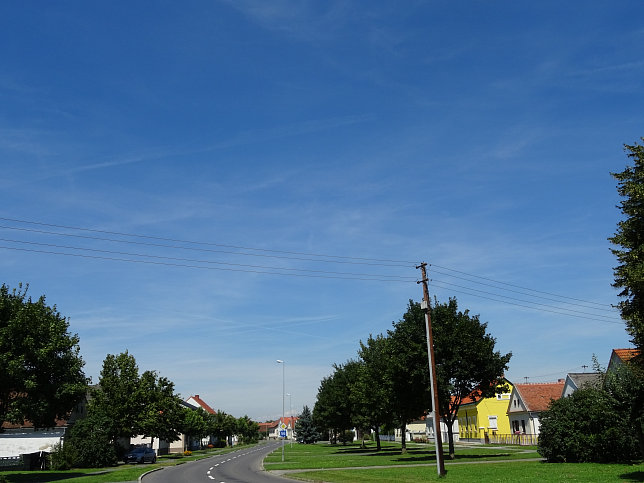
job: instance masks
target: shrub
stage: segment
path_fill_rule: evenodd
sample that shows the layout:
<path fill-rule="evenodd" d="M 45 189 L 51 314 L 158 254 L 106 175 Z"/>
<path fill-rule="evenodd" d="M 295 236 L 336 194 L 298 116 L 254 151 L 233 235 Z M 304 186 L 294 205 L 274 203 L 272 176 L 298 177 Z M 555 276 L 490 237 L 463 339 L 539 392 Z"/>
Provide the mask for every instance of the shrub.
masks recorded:
<path fill-rule="evenodd" d="M 190 456 L 192 455 L 192 451 L 188 450 L 187 450 L 183 452 L 183 455 L 186 456 Z"/>
<path fill-rule="evenodd" d="M 65 446 L 69 445 L 73 448 L 74 456 L 74 467 L 96 468 L 115 465 L 117 462 L 117 452 L 106 429 L 110 422 L 106 417 L 95 415 L 90 413 L 87 417 L 76 422 L 71 428 L 69 439 L 66 439 Z"/>
<path fill-rule="evenodd" d="M 539 453 L 550 462 L 598 462 L 602 463 L 615 462 L 628 462 L 638 457 L 637 443 L 626 414 L 619 410 L 617 401 L 605 390 L 590 387 L 578 390 L 569 397 L 554 401 L 548 410 L 542 413 L 538 449 Z"/>
<path fill-rule="evenodd" d="M 354 439 L 354 432 L 350 430 L 344 430 L 346 431 L 342 431 L 338 436 L 338 440 L 343 444 L 345 444 L 348 442 L 352 442 Z"/>
<path fill-rule="evenodd" d="M 73 467 L 77 456 L 76 452 L 72 444 L 64 444 L 60 442 L 53 446 L 49 456 L 50 460 L 50 466 L 52 470 L 68 470 Z"/>

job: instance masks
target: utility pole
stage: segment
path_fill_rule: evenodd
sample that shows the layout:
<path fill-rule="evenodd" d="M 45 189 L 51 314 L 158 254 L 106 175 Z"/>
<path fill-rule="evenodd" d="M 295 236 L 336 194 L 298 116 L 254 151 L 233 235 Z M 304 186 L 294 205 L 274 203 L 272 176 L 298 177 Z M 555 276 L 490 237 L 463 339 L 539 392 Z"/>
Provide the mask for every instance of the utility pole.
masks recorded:
<path fill-rule="evenodd" d="M 431 321 L 429 300 L 428 279 L 426 273 L 427 263 L 423 262 L 416 268 L 421 270 L 422 279 L 416 283 L 422 283 L 423 287 L 423 302 L 422 307 L 425 311 L 426 331 L 426 335 L 428 354 L 431 385 L 431 393 L 433 412 L 433 422 L 436 451 L 437 473 L 440 478 L 446 474 L 443 455 L 438 396 L 437 379 L 434 352 L 434 348 Z"/>

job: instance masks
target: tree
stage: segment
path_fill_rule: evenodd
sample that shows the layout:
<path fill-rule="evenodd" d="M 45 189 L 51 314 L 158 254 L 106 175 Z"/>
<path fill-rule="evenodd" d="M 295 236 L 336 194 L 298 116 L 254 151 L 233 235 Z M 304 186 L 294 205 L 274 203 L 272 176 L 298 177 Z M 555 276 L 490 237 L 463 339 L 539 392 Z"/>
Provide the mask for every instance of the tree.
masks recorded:
<path fill-rule="evenodd" d="M 0 288 L 0 420 L 21 424 L 26 420 L 30 421 L 37 427 L 54 427 L 56 419 L 66 419 L 69 413 L 86 393 L 88 381 L 83 372 L 84 363 L 79 353 L 79 337 L 68 333 L 69 323 L 57 310 L 55 304 L 52 308 L 45 303 L 45 295 L 34 301 L 27 296 L 28 286 L 10 290 L 4 283 Z"/>
<path fill-rule="evenodd" d="M 94 393 L 88 409 L 89 413 L 105 417 L 109 423 L 106 429 L 119 457 L 122 450 L 119 446 L 119 439 L 141 435 L 171 441 L 176 440 L 183 421 L 183 414 L 179 399 L 174 393 L 174 386 L 172 382 L 153 371 L 146 371 L 140 377 L 135 358 L 126 351 L 117 356 L 108 354 L 103 363 L 98 387 Z"/>
<path fill-rule="evenodd" d="M 620 173 L 611 173 L 618 180 L 617 191 L 623 199 L 618 206 L 625 218 L 618 223 L 615 235 L 608 240 L 620 247 L 611 250 L 620 264 L 614 268 L 615 281 L 612 286 L 623 289 L 618 295 L 623 298 L 618 305 L 632 343 L 641 351 L 639 356 L 631 361 L 628 378 L 637 386 L 644 387 L 644 145 L 637 144 L 624 146 L 627 156 L 632 159 L 633 164 Z M 634 393 L 630 403 L 631 422 L 637 434 L 642 457 L 644 457 L 644 395 Z"/>
<path fill-rule="evenodd" d="M 259 424 L 252 420 L 246 415 L 237 419 L 236 424 L 236 433 L 239 437 L 242 444 L 249 444 L 257 442 L 259 439 Z"/>
<path fill-rule="evenodd" d="M 233 416 L 228 414 L 223 411 L 217 411 L 214 415 L 210 415 L 211 421 L 209 427 L 210 432 L 217 440 L 219 444 L 225 446 L 232 437 L 236 430 L 237 421 Z"/>
<path fill-rule="evenodd" d="M 123 451 L 118 446 L 119 438 L 129 438 L 137 435 L 137 424 L 139 423 L 141 406 L 139 386 L 139 373 L 135 358 L 126 351 L 116 356 L 109 353 L 105 358 L 100 375 L 99 386 L 95 391 L 88 407 L 88 413 L 104 416 L 109 421 L 107 429 L 111 441 L 118 454 Z"/>
<path fill-rule="evenodd" d="M 431 405 L 430 390 L 430 385 L 424 312 L 419 304 L 410 300 L 406 312 L 401 320 L 393 324 L 393 330 L 388 331 L 391 356 L 388 370 L 392 388 L 390 396 L 393 417 L 401 432 L 402 438 L 402 453 L 406 453 L 406 425 L 424 414 Z"/>
<path fill-rule="evenodd" d="M 632 159 L 633 165 L 627 167 L 624 171 L 612 174 L 618 181 L 617 189 L 619 194 L 623 199 L 618 206 L 625 218 L 619 222 L 615 235 L 609 239 L 613 244 L 622 248 L 610 249 L 618 259 L 619 265 L 614 270 L 615 281 L 613 286 L 622 289 L 619 295 L 624 298 L 618 305 L 632 340 L 636 347 L 644 350 L 644 146 L 637 144 L 624 146 L 627 156 Z"/>
<path fill-rule="evenodd" d="M 195 410 L 184 407 L 182 407 L 183 415 L 183 421 L 181 427 L 182 432 L 187 436 L 186 444 L 189 444 L 187 440 L 195 439 L 199 440 L 208 434 L 208 413 L 201 408 Z M 184 450 L 189 449 L 189 447 L 185 447 Z"/>
<path fill-rule="evenodd" d="M 320 436 L 313 422 L 312 414 L 308 406 L 304 405 L 302 412 L 299 416 L 294 428 L 297 435 L 298 440 L 306 444 L 310 444 L 314 443 L 320 439 Z"/>
<path fill-rule="evenodd" d="M 138 392 L 140 409 L 140 415 L 135 428 L 135 433 L 171 442 L 178 439 L 184 413 L 180 400 L 174 392 L 174 385 L 169 379 L 160 376 L 154 371 L 146 371 L 141 375 Z"/>
<path fill-rule="evenodd" d="M 391 376 L 392 360 L 391 349 L 392 345 L 389 338 L 379 335 L 374 338 L 370 335 L 365 344 L 361 341 L 359 355 L 363 363 L 359 367 L 358 376 L 351 392 L 352 401 L 357 425 L 362 428 L 369 428 L 374 431 L 377 451 L 381 451 L 380 427 L 386 424 L 391 424 L 392 420 L 391 402 L 394 392 Z"/>
<path fill-rule="evenodd" d="M 468 310 L 459 311 L 456 299 L 451 297 L 448 302 L 441 304 L 435 299 L 431 314 L 438 386 L 439 412 L 447 426 L 450 458 L 454 459 L 453 424 L 456 419 L 460 405 L 472 396 L 485 398 L 509 389 L 501 383 L 512 353 L 503 354 L 495 350 L 496 339 L 486 332 L 488 324 L 480 322 L 478 315 L 471 316 Z M 416 309 L 414 317 L 420 317 Z"/>
<path fill-rule="evenodd" d="M 358 377 L 360 362 L 351 360 L 343 365 L 334 365 L 335 371 L 331 376 L 324 378 L 321 382 L 313 412 L 313 416 L 316 426 L 331 429 L 334 435 L 333 440 L 341 433 L 352 428 L 354 424 L 355 411 L 351 404 L 351 389 Z"/>

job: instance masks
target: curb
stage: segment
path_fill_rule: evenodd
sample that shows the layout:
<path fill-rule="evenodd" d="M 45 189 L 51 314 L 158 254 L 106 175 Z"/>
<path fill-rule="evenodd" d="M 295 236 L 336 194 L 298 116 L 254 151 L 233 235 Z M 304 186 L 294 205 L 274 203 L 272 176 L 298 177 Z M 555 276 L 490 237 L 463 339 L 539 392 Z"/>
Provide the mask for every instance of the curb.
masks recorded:
<path fill-rule="evenodd" d="M 140 475 L 138 479 L 138 483 L 142 483 L 142 481 L 143 477 L 151 473 L 164 469 L 164 467 L 159 467 L 148 471 Z"/>

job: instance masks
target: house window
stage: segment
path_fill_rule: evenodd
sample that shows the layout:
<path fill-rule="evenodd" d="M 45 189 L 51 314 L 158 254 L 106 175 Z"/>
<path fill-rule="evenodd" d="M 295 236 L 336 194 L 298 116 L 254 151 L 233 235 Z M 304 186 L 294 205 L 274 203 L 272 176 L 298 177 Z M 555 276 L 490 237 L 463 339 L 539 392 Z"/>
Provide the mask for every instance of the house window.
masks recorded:
<path fill-rule="evenodd" d="M 497 430 L 497 416 L 488 416 L 489 428 L 489 429 L 493 430 Z"/>
<path fill-rule="evenodd" d="M 521 420 L 522 431 L 525 435 L 526 432 L 526 429 L 525 420 Z"/>

